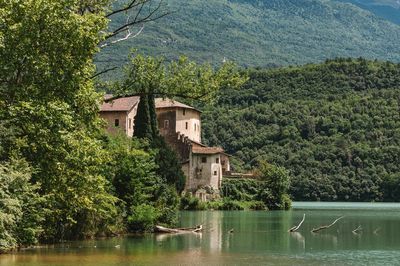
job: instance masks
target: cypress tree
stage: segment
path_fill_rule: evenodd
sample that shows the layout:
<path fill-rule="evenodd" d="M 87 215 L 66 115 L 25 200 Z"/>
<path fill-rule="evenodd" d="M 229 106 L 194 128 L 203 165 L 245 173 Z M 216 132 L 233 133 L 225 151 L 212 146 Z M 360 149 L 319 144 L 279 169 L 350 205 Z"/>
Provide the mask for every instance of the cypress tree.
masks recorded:
<path fill-rule="evenodd" d="M 143 95 L 141 96 L 140 97 L 140 101 L 138 107 L 137 113 L 135 118 L 134 135 L 135 136 L 139 138 L 146 138 L 150 140 L 153 140 L 153 136 L 154 136 L 151 123 L 151 118 L 150 114 L 149 101 L 148 95 Z"/>
<path fill-rule="evenodd" d="M 157 118 L 155 104 L 155 97 L 152 93 L 152 95 L 148 95 L 148 102 L 150 117 L 150 125 L 152 130 L 153 138 L 155 138 L 159 136 L 159 132 L 157 122 Z"/>
<path fill-rule="evenodd" d="M 157 170 L 158 175 L 162 177 L 167 183 L 174 186 L 179 194 L 183 191 L 185 186 L 186 178 L 182 170 L 182 167 L 180 159 L 177 153 L 169 147 L 162 136 L 158 135 L 153 141 L 153 145 L 158 151 L 156 155 L 156 161 L 159 166 Z"/>

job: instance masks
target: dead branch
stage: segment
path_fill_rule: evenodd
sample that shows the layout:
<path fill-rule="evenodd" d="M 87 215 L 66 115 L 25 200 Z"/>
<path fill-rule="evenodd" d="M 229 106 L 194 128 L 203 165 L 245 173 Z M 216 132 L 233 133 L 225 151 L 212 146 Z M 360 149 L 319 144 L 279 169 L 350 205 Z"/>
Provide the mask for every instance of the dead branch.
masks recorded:
<path fill-rule="evenodd" d="M 116 29 L 112 31 L 112 32 L 105 36 L 105 40 L 112 38 L 120 34 L 131 30 L 131 28 L 137 25 L 143 26 L 143 24 L 149 22 L 157 20 L 166 16 L 173 12 L 165 12 L 158 14 L 163 4 L 163 0 L 159 1 L 156 7 L 153 8 L 151 5 L 152 0 L 136 1 L 133 0 L 128 6 L 119 10 L 114 11 L 106 16 L 111 16 L 118 13 L 126 11 L 127 12 L 137 8 L 137 10 L 133 20 L 128 19 L 123 25 L 121 25 Z M 149 4 L 149 8 L 146 15 L 142 16 L 144 8 L 145 8 L 146 4 Z"/>
<path fill-rule="evenodd" d="M 201 225 L 195 226 L 197 227 L 187 228 L 183 228 L 177 229 L 164 227 L 162 226 L 156 225 L 155 227 L 155 231 L 161 233 L 172 233 L 176 234 L 191 233 L 198 233 L 202 231 L 203 230 L 203 226 Z"/>
<path fill-rule="evenodd" d="M 362 228 L 360 224 L 357 228 L 352 231 L 353 234 L 358 234 L 358 232 L 362 230 Z"/>
<path fill-rule="evenodd" d="M 376 229 L 375 229 L 373 233 L 376 235 L 378 235 L 378 232 L 382 229 L 379 227 Z"/>
<path fill-rule="evenodd" d="M 318 232 L 322 230 L 327 229 L 331 227 L 337 222 L 341 219 L 345 217 L 344 216 L 340 216 L 342 217 L 337 218 L 334 222 L 329 225 L 320 226 L 320 227 L 312 229 L 311 232 L 314 233 Z"/>
<path fill-rule="evenodd" d="M 133 35 L 130 27 L 127 28 L 126 34 L 125 36 L 107 43 L 100 45 L 100 48 L 103 48 L 116 43 L 130 39 L 132 39 L 140 35 L 142 32 L 144 28 L 144 25 L 142 25 L 140 29 Z M 129 21 L 129 17 L 128 16 L 127 21 Z"/>
<path fill-rule="evenodd" d="M 305 219 L 305 214 L 303 214 L 303 218 L 300 223 L 296 226 L 293 227 L 288 230 L 288 232 L 294 232 L 298 230 L 301 226 Z"/>

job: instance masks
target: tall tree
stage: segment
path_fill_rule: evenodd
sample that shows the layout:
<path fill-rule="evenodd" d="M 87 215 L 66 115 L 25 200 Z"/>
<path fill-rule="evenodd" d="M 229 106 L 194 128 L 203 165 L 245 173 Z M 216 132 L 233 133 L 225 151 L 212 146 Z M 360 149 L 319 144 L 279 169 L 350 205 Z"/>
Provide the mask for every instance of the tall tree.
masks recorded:
<path fill-rule="evenodd" d="M 29 164 L 36 166 L 30 181 L 40 184 L 39 192 L 47 198 L 45 204 L 48 210 L 44 223 L 42 237 L 51 240 L 89 236 L 94 235 L 111 222 L 116 211 L 114 204 L 116 199 L 108 193 L 106 179 L 101 174 L 102 165 L 107 161 L 107 155 L 97 137 L 100 131 L 98 115 L 99 95 L 95 92 L 92 78 L 95 68 L 92 61 L 100 42 L 105 39 L 102 31 L 106 28 L 108 20 L 105 16 L 109 0 L 87 1 L 73 0 L 69 1 L 23 0 L 13 0 L 0 2 L 0 120 L 11 120 L 17 130 L 13 142 L 8 144 L 10 148 L 5 147 L 4 151 L 8 152 L 8 162 L 13 153 L 19 153 Z"/>
<path fill-rule="evenodd" d="M 135 118 L 134 129 L 134 136 L 138 137 L 139 138 L 145 138 L 149 140 L 153 140 L 154 132 L 152 127 L 150 110 L 149 103 L 149 99 L 148 95 L 140 96 L 140 100 L 137 111 L 137 114 Z"/>

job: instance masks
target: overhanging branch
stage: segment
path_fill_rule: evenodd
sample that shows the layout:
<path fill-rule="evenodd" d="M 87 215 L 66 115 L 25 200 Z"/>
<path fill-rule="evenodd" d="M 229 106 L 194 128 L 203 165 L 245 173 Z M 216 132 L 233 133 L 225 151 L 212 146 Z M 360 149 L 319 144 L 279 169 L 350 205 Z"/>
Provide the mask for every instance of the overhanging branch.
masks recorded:
<path fill-rule="evenodd" d="M 104 100 L 105 103 L 110 102 L 121 98 L 138 96 L 155 95 L 161 95 L 169 97 L 177 97 L 189 99 L 194 100 L 199 100 L 203 98 L 209 94 L 210 93 L 205 93 L 200 95 L 196 95 L 192 96 L 193 95 L 179 94 L 172 93 L 154 92 L 140 92 L 142 93 L 137 93 L 120 95 L 111 97 Z"/>
<path fill-rule="evenodd" d="M 157 20 L 162 18 L 172 13 L 173 12 L 166 12 L 158 14 L 163 4 L 163 0 L 159 1 L 156 7 L 152 8 L 151 4 L 153 0 L 146 0 L 140 1 L 136 0 L 132 0 L 128 6 L 124 8 L 114 11 L 107 15 L 107 17 L 123 12 L 133 11 L 133 9 L 138 9 L 135 15 L 133 20 L 127 20 L 125 24 L 121 25 L 116 29 L 112 31 L 112 32 L 105 36 L 105 40 L 112 38 L 122 33 L 129 31 L 133 27 L 137 25 L 142 25 L 145 23 Z M 143 13 L 144 9 L 147 4 L 150 4 L 149 9 L 146 16 L 140 17 Z"/>
<path fill-rule="evenodd" d="M 109 68 L 97 73 L 91 77 L 89 78 L 92 79 L 93 79 L 101 75 L 117 69 L 119 67 L 111 67 L 113 68 Z"/>
<path fill-rule="evenodd" d="M 108 18 L 119 13 L 127 11 L 131 9 L 133 9 L 141 4 L 141 3 L 151 1 L 149 0 L 141 0 L 143 1 L 136 0 L 132 0 L 126 7 L 119 9 L 115 10 L 105 16 Z"/>

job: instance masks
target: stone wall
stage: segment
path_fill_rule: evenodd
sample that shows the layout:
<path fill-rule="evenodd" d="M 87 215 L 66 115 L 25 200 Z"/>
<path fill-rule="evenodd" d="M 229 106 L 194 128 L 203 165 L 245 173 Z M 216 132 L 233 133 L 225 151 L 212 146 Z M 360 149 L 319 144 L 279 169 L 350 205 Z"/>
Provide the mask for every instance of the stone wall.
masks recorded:
<path fill-rule="evenodd" d="M 183 108 L 177 108 L 176 111 L 176 132 L 180 132 L 186 136 L 190 139 L 197 142 L 201 142 L 201 128 L 200 115 L 199 111 L 191 109 Z"/>
<path fill-rule="evenodd" d="M 107 123 L 107 131 L 113 134 L 117 133 L 119 131 L 124 132 L 127 136 L 131 137 L 133 136 L 134 126 L 134 119 L 136 115 L 137 110 L 137 106 L 135 106 L 132 110 L 128 112 L 124 111 L 110 111 L 100 112 L 100 117 L 106 121 Z M 115 125 L 115 120 L 118 119 L 119 121 L 119 125 L 117 128 Z"/>
<path fill-rule="evenodd" d="M 156 111 L 157 117 L 157 121 L 160 134 L 165 137 L 176 134 L 176 113 L 174 109 L 157 109 Z"/>
<path fill-rule="evenodd" d="M 187 185 L 187 190 L 194 191 L 198 189 L 208 187 L 216 191 L 220 190 L 222 179 L 222 171 L 221 164 L 216 162 L 220 160 L 220 154 L 192 154 L 192 164 L 191 171 L 189 179 L 190 179 Z M 206 160 L 204 163 L 204 159 Z"/>
<path fill-rule="evenodd" d="M 107 131 L 113 134 L 117 133 L 119 131 L 123 131 L 126 135 L 127 131 L 127 112 L 125 111 L 109 111 L 105 112 L 100 112 L 100 117 L 106 121 L 107 123 Z M 118 119 L 119 121 L 119 125 L 117 128 L 115 125 L 115 120 Z"/>

